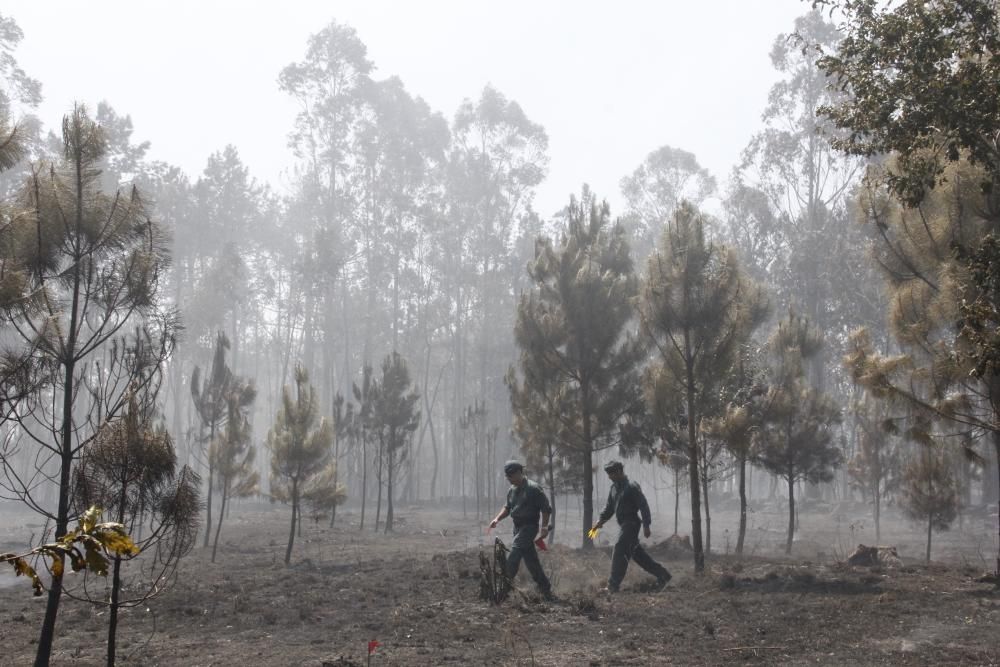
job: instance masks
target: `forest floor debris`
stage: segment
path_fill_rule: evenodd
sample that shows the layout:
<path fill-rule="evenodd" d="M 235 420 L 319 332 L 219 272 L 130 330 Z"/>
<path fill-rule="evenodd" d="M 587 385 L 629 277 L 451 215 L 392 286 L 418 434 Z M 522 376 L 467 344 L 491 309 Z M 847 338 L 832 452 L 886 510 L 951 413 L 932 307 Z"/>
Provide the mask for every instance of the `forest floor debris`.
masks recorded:
<path fill-rule="evenodd" d="M 407 518 L 393 536 L 358 530 L 358 513 L 343 511 L 335 528 L 307 523 L 288 569 L 282 563 L 284 544 L 274 537 L 287 531 L 287 511 L 249 506 L 235 509 L 224 530 L 217 563 L 209 563 L 210 550 L 197 549 L 183 564 L 175 586 L 146 608 L 126 612 L 119 630 L 121 665 L 366 665 L 368 641 L 379 641 L 371 665 L 647 665 L 788 664 L 855 665 L 1000 664 L 1000 589 L 977 580 L 984 570 L 959 563 L 923 563 L 903 557 L 901 568 L 853 567 L 843 561 L 754 555 L 741 559 L 713 554 L 703 577 L 693 576 L 691 556 L 664 539 L 654 540 L 649 552 L 669 568 L 675 577 L 663 592 L 647 592 L 647 574 L 632 566 L 619 595 L 600 594 L 610 564 L 608 545 L 585 551 L 556 542 L 541 558 L 559 597 L 554 603 L 538 596 L 524 574 L 515 582 L 521 592 L 496 605 L 480 600 L 479 548 L 457 548 L 453 536 L 443 536 L 442 526 L 467 524 L 471 535 L 480 525 L 455 513 L 426 509 L 400 510 Z M 54 665 L 103 665 L 107 615 L 67 599 L 60 610 Z M 0 587 L 0 630 L 5 648 L 0 665 L 31 664 L 44 605 L 25 585 Z"/>

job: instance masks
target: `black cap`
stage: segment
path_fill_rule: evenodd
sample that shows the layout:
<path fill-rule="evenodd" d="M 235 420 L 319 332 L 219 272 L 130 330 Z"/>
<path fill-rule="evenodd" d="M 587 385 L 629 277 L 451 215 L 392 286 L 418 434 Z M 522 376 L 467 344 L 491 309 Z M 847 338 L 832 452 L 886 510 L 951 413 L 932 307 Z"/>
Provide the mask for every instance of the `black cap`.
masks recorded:
<path fill-rule="evenodd" d="M 623 471 L 623 465 L 620 461 L 616 460 L 612 460 L 605 464 L 604 469 L 606 472 Z"/>
<path fill-rule="evenodd" d="M 504 473 L 507 475 L 522 471 L 524 466 L 519 462 L 515 460 L 509 460 L 504 465 Z"/>

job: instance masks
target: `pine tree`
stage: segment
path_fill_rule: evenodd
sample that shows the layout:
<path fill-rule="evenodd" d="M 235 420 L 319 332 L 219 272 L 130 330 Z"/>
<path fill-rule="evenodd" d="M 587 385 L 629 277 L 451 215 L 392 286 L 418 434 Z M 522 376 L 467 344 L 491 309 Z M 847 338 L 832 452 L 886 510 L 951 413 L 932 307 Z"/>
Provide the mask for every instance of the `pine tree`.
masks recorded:
<path fill-rule="evenodd" d="M 322 487 L 316 481 L 326 481 L 332 483 L 333 475 L 329 474 L 333 428 L 325 418 L 319 418 L 319 411 L 315 389 L 309 384 L 308 372 L 297 365 L 295 372 L 295 394 L 286 386 L 283 391 L 282 405 L 277 414 L 274 425 L 268 434 L 267 444 L 271 454 L 271 494 L 276 500 L 291 505 L 292 513 L 289 537 L 284 559 L 285 565 L 289 564 L 295 536 L 297 523 L 301 521 L 301 508 L 303 495 L 308 493 L 314 498 Z"/>
<path fill-rule="evenodd" d="M 822 350 L 823 336 L 802 316 L 791 312 L 781 321 L 768 343 L 771 362 L 768 394 L 765 399 L 765 412 L 758 460 L 765 469 L 784 479 L 788 487 L 789 519 L 785 553 L 790 553 L 795 529 L 795 484 L 801 481 L 815 483 L 832 481 L 834 469 L 842 463 L 842 454 L 833 443 L 833 426 L 840 421 L 840 410 L 828 396 L 808 383 L 806 363 Z"/>
<path fill-rule="evenodd" d="M 839 11 L 844 38 L 834 50 L 823 50 L 818 64 L 844 96 L 819 110 L 843 132 L 834 145 L 849 154 L 890 156 L 868 179 L 871 186 L 860 207 L 876 237 L 875 254 L 885 273 L 891 301 L 892 333 L 905 354 L 887 359 L 868 348 L 855 355 L 850 369 L 869 389 L 947 425 L 947 430 L 962 429 L 962 451 L 981 463 L 984 457 L 967 443 L 987 440 L 993 447 L 992 473 L 984 475 L 984 500 L 1000 501 L 1000 366 L 980 363 L 996 356 L 996 336 L 978 336 L 976 328 L 997 313 L 998 293 L 976 266 L 1000 267 L 1000 254 L 988 247 L 1000 228 L 1000 109 L 995 92 L 1000 74 L 1000 27 L 996 3 L 991 0 L 928 3 L 912 0 L 880 6 L 870 1 L 821 0 L 820 4 Z M 1000 575 L 1000 555 L 998 551 L 995 574 Z"/>
<path fill-rule="evenodd" d="M 226 394 L 227 415 L 223 432 L 211 442 L 209 451 L 210 471 L 214 470 L 216 486 L 222 495 L 213 543 L 211 561 L 215 561 L 219 538 L 228 503 L 233 498 L 248 497 L 258 492 L 259 473 L 254 467 L 256 451 L 251 441 L 252 431 L 247 414 L 257 396 L 253 382 L 234 378 Z"/>
<path fill-rule="evenodd" d="M 384 529 L 386 533 L 393 531 L 394 507 L 394 480 L 407 454 L 407 447 L 420 423 L 420 413 L 416 406 L 419 396 L 412 385 L 407 364 L 398 353 L 394 352 L 385 358 L 382 364 L 382 376 L 379 384 L 378 397 L 374 404 L 372 415 L 372 421 L 384 460 L 384 471 L 387 484 L 387 508 Z"/>
<path fill-rule="evenodd" d="M 926 523 L 927 529 L 926 560 L 930 562 L 931 554 L 932 534 L 934 530 L 943 531 L 949 529 L 957 514 L 959 502 L 957 490 L 951 464 L 948 457 L 926 445 L 921 445 L 921 449 L 903 470 L 902 485 L 902 502 L 905 514 L 915 521 Z"/>
<path fill-rule="evenodd" d="M 513 406 L 519 420 L 537 419 L 558 420 L 520 428 L 561 438 L 553 444 L 576 468 L 575 476 L 583 490 L 583 521 L 581 537 L 585 548 L 593 544 L 585 535 L 593 523 L 594 453 L 621 444 L 620 425 L 626 415 L 640 409 L 641 399 L 637 369 L 644 353 L 642 344 L 628 332 L 633 316 L 632 300 L 638 287 L 623 226 L 610 223 L 610 209 L 606 203 L 598 204 L 596 199 L 585 187 L 581 200 L 573 198 L 565 211 L 565 227 L 557 246 L 547 236 L 537 239 L 535 259 L 527 268 L 533 287 L 520 298 L 514 335 L 520 351 L 521 382 L 508 375 Z M 538 395 L 538 372 L 547 374 L 545 393 L 551 394 L 563 410 L 525 411 L 526 398 Z M 543 445 L 537 438 L 522 442 L 522 447 Z"/>
<path fill-rule="evenodd" d="M 701 515 L 701 462 L 705 459 L 700 430 L 703 418 L 715 416 L 722 409 L 718 397 L 725 388 L 719 384 L 731 374 L 741 345 L 763 318 L 767 306 L 759 289 L 743 276 L 734 252 L 725 246 L 714 244 L 706 236 L 707 222 L 704 215 L 685 201 L 664 228 L 658 248 L 649 259 L 639 303 L 641 330 L 657 351 L 657 361 L 645 375 L 646 395 L 659 398 L 653 404 L 669 412 L 653 416 L 659 430 L 683 418 L 691 498 L 692 542 L 696 572 L 704 570 L 704 552 Z M 665 408 L 672 401 L 676 407 Z"/>
<path fill-rule="evenodd" d="M 74 500 L 76 514 L 94 506 L 102 508 L 106 517 L 122 525 L 135 541 L 136 552 L 128 561 L 115 554 L 111 572 L 110 595 L 91 598 L 85 586 L 82 594 L 95 604 L 108 608 L 107 665 L 115 665 L 117 627 L 121 610 L 147 604 L 168 585 L 180 561 L 195 544 L 198 527 L 200 479 L 187 465 L 178 469 L 175 450 L 170 436 L 164 429 L 153 424 L 156 390 L 130 396 L 124 416 L 104 425 L 74 471 Z M 130 559 L 148 555 L 149 575 L 123 588 L 123 574 Z M 150 582 L 144 588 L 142 581 Z"/>
<path fill-rule="evenodd" d="M 105 134 L 81 105 L 62 121 L 62 158 L 51 164 L 36 164 L 23 190 L 24 213 L 12 219 L 5 230 L 0 264 L 19 267 L 20 289 L 37 300 L 36 309 L 19 299 L 3 308 L 13 336 L 46 367 L 45 383 L 52 388 L 52 399 L 38 402 L 16 416 L 20 429 L 54 461 L 56 471 L 38 471 L 54 481 L 59 491 L 56 506 L 43 512 L 54 524 L 54 538 L 60 539 L 68 532 L 72 470 L 99 425 L 118 420 L 126 406 L 129 392 L 157 381 L 171 353 L 177 328 L 175 315 L 162 304 L 160 282 L 169 259 L 163 230 L 149 216 L 147 205 L 137 188 L 115 192 L 102 192 L 100 167 L 107 150 Z M 49 663 L 62 589 L 62 570 L 52 578 L 35 661 L 43 666 Z M 8 490 L 41 511 L 36 484 L 6 476 Z M 95 373 L 92 363 L 101 358 L 101 373 Z"/>
<path fill-rule="evenodd" d="M 219 331 L 216 338 L 216 344 L 210 374 L 201 382 L 201 368 L 196 366 L 191 377 L 191 396 L 200 419 L 202 444 L 210 448 L 215 441 L 217 432 L 225 423 L 228 413 L 228 401 L 233 389 L 234 377 L 232 372 L 225 361 L 225 352 L 230 346 L 229 339 L 223 332 Z M 207 473 L 207 493 L 205 530 L 203 538 L 203 548 L 208 547 L 213 525 L 213 491 L 216 485 L 215 468 L 216 458 L 210 454 L 206 457 Z M 206 427 L 209 431 L 206 439 L 203 431 Z"/>
<path fill-rule="evenodd" d="M 751 346 L 745 345 L 732 375 L 734 394 L 722 413 L 718 417 L 706 419 L 701 427 L 707 438 L 720 441 L 734 459 L 737 471 L 740 503 L 740 518 L 735 553 L 742 556 L 747 526 L 747 491 L 746 487 L 747 465 L 755 460 L 764 417 L 764 401 L 767 390 L 764 378 L 760 376 L 763 370 L 756 367 L 756 358 L 751 356 Z"/>

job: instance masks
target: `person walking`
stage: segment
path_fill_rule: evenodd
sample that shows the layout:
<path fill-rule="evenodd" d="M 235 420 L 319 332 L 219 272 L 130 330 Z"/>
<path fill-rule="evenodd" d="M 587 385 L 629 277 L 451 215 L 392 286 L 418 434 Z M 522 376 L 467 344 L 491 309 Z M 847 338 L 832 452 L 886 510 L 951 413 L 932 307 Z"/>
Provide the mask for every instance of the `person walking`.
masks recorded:
<path fill-rule="evenodd" d="M 607 504 L 591 530 L 597 531 L 614 515 L 619 525 L 619 534 L 613 549 L 611 571 L 607 585 L 607 592 L 618 592 L 627 570 L 629 561 L 633 560 L 642 568 L 656 577 L 655 590 L 661 590 L 671 578 L 671 574 L 651 557 L 640 544 L 639 537 L 640 525 L 646 538 L 650 537 L 651 514 L 648 503 L 638 483 L 630 480 L 624 473 L 623 464 L 618 461 L 611 461 L 603 467 L 611 482 Z"/>
<path fill-rule="evenodd" d="M 543 597 L 547 599 L 553 598 L 551 585 L 542 568 L 535 545 L 536 534 L 542 539 L 548 536 L 550 518 L 552 510 L 546 495 L 540 485 L 530 480 L 524 474 L 521 462 L 511 460 L 504 465 L 504 473 L 511 484 L 505 504 L 490 524 L 491 529 L 508 516 L 512 518 L 514 530 L 514 539 L 507 559 L 506 572 L 509 579 L 513 580 L 517 573 L 522 559 Z"/>

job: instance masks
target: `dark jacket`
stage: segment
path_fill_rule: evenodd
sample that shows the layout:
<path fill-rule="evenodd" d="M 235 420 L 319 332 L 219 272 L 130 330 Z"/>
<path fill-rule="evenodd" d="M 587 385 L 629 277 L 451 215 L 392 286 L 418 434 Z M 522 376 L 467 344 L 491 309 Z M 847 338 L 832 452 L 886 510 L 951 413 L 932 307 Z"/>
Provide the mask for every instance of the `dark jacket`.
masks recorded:
<path fill-rule="evenodd" d="M 541 512 L 551 513 L 551 507 L 545 493 L 537 483 L 526 479 L 524 485 L 520 486 L 512 485 L 508 491 L 506 507 L 516 527 L 529 524 L 538 525 Z"/>
<path fill-rule="evenodd" d="M 640 523 L 644 526 L 649 526 L 651 522 L 651 516 L 648 503 L 638 483 L 626 478 L 620 482 L 613 484 L 610 490 L 607 503 L 599 518 L 602 523 L 607 522 L 613 514 L 620 525 L 627 523 Z"/>

